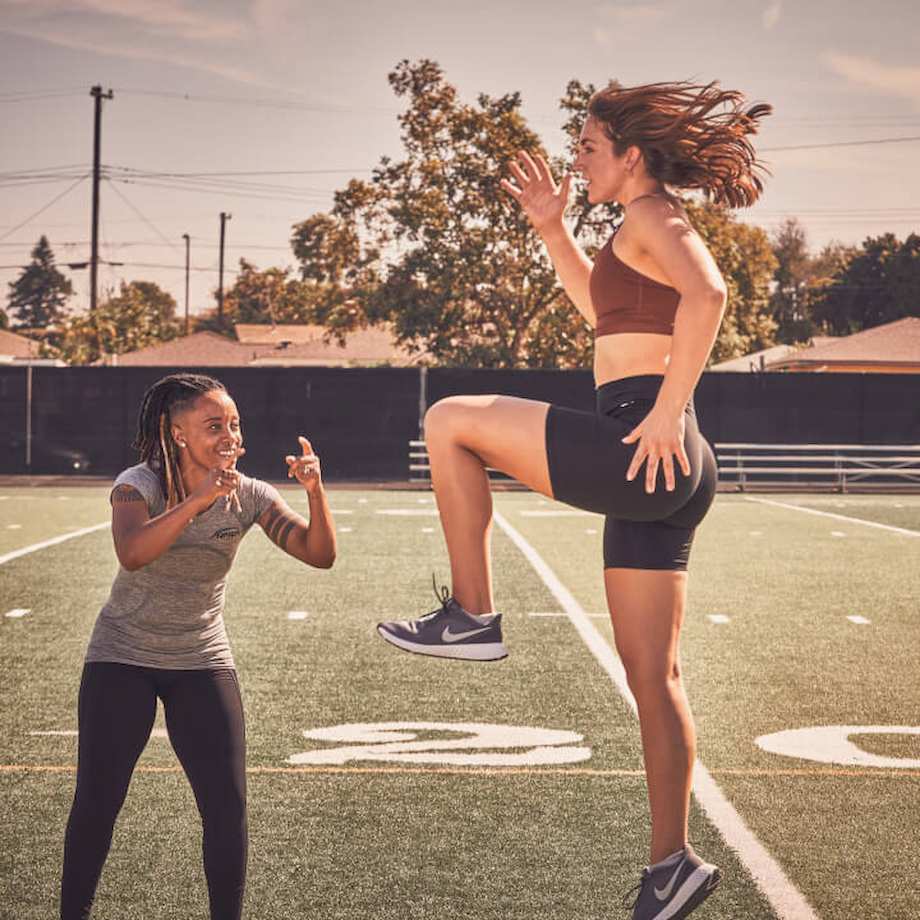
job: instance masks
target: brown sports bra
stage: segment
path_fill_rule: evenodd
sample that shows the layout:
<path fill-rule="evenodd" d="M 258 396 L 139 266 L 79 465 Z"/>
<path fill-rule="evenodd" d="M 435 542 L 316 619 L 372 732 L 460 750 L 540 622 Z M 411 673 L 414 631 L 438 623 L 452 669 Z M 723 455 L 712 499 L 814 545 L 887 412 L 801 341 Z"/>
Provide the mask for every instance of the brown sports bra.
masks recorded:
<path fill-rule="evenodd" d="M 621 333 L 652 333 L 672 335 L 674 318 L 681 295 L 677 290 L 636 271 L 621 261 L 613 251 L 612 243 L 615 232 L 596 255 L 588 286 L 596 317 L 595 337 Z"/>

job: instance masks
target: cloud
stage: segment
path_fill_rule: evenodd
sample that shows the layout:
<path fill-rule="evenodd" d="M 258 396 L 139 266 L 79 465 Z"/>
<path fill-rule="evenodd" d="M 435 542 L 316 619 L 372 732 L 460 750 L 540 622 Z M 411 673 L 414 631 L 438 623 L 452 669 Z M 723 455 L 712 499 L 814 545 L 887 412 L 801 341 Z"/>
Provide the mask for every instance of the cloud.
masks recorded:
<path fill-rule="evenodd" d="M 111 25 L 130 23 L 140 27 L 146 32 L 189 41 L 224 42 L 242 39 L 248 34 L 248 23 L 223 15 L 222 11 L 210 12 L 193 9 L 180 0 L 0 0 L 0 8 L 18 11 L 20 21 L 53 27 L 60 25 L 61 17 L 73 17 L 73 22 L 92 22 L 95 27 L 106 21 Z"/>
<path fill-rule="evenodd" d="M 257 75 L 247 70 L 222 63 L 209 62 L 200 57 L 193 57 L 179 52 L 128 43 L 121 40 L 107 40 L 103 38 L 86 39 L 70 32 L 64 32 L 39 25 L 35 27 L 8 28 L 2 25 L 0 32 L 21 36 L 76 50 L 91 52 L 95 54 L 108 55 L 130 59 L 164 63 L 209 73 L 234 82 L 274 89 L 273 85 L 260 79 Z"/>
<path fill-rule="evenodd" d="M 920 67 L 912 66 L 892 66 L 867 57 L 843 54 L 829 50 L 821 55 L 823 63 L 833 72 L 843 77 L 853 84 L 875 90 L 887 95 L 908 99 L 920 107 Z"/>
<path fill-rule="evenodd" d="M 763 25 L 766 30 L 772 30 L 778 23 L 782 13 L 782 0 L 774 0 L 764 12 L 762 19 Z"/>

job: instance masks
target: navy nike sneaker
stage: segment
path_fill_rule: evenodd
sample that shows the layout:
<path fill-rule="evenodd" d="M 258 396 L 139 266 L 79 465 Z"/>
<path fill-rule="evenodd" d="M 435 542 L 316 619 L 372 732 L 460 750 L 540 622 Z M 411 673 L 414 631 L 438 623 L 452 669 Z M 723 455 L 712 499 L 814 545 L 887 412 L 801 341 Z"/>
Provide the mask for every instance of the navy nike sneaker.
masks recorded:
<path fill-rule="evenodd" d="M 425 655 L 466 660 L 488 661 L 503 659 L 508 655 L 502 640 L 501 614 L 474 616 L 464 610 L 450 594 L 447 587 L 435 590 L 442 607 L 417 619 L 382 622 L 377 625 L 377 630 L 382 638 L 401 649 Z"/>
<path fill-rule="evenodd" d="M 683 850 L 653 867 L 645 867 L 639 884 L 624 897 L 624 906 L 633 910 L 632 920 L 680 920 L 687 917 L 711 895 L 721 882 L 721 872 L 716 866 L 703 862 L 689 845 Z M 631 904 L 627 903 L 628 897 L 638 891 L 637 896 Z"/>

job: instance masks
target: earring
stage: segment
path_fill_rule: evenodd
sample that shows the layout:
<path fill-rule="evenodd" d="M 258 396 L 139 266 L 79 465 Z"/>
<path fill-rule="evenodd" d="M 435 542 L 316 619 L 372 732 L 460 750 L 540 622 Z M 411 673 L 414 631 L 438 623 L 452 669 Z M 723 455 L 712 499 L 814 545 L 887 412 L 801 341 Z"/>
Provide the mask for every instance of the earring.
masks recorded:
<path fill-rule="evenodd" d="M 178 442 L 178 446 L 181 448 L 185 448 L 187 446 L 186 443 L 187 442 L 181 441 L 183 442 Z"/>

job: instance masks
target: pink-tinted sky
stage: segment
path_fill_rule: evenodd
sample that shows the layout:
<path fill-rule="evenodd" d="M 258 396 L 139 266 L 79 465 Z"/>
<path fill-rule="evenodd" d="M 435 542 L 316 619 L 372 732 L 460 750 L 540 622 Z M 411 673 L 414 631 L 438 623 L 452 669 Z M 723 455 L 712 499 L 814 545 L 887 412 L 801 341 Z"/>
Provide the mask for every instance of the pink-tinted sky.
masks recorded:
<path fill-rule="evenodd" d="M 673 79 L 718 80 L 776 108 L 758 143 L 774 174 L 762 201 L 743 216 L 770 230 L 788 215 L 800 217 L 814 250 L 833 239 L 854 243 L 889 230 L 902 238 L 920 226 L 920 5 L 900 0 L 851 5 L 829 0 L 710 0 L 637 3 L 401 0 L 324 3 L 287 0 L 0 0 L 0 282 L 13 280 L 40 233 L 47 233 L 60 263 L 83 261 L 88 256 L 90 183 L 68 187 L 89 170 L 92 153 L 92 84 L 115 90 L 104 111 L 103 161 L 121 181 L 102 185 L 102 256 L 126 265 L 100 269 L 102 284 L 140 278 L 157 281 L 183 305 L 185 232 L 193 241 L 192 311 L 209 306 L 216 281 L 218 213 L 229 210 L 228 267 L 244 256 L 262 267 L 293 264 L 288 244 L 291 224 L 331 205 L 331 192 L 353 175 L 366 175 L 383 154 L 398 155 L 397 105 L 385 77 L 400 59 L 434 58 L 466 99 L 518 90 L 523 94 L 524 110 L 553 153 L 564 149 L 557 102 L 569 78 L 602 84 L 612 76 L 627 84 Z M 129 169 L 180 173 L 318 171 L 311 174 L 222 177 L 211 191 L 169 188 L 170 178 L 142 185 Z M 12 184 L 9 173 L 48 168 L 62 179 L 46 184 Z M 79 306 L 87 303 L 88 272 L 73 271 Z M 16 226 L 65 191 L 64 196 L 18 230 Z M 266 183 L 270 188 L 240 190 L 241 181 Z"/>

